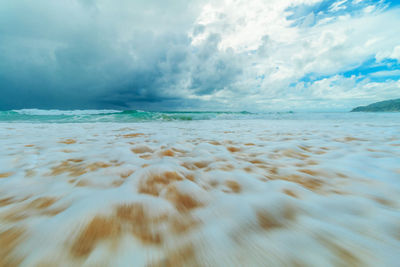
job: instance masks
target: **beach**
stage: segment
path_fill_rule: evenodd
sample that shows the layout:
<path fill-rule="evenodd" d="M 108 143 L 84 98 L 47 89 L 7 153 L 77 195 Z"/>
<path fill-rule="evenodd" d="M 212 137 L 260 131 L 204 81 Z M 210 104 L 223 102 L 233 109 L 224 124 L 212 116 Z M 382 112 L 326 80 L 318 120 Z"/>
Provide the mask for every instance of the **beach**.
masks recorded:
<path fill-rule="evenodd" d="M 400 251 L 400 118 L 399 114 L 346 114 L 308 115 L 286 114 L 280 117 L 251 118 L 249 114 L 233 118 L 224 117 L 160 120 L 125 122 L 116 121 L 68 123 L 24 120 L 0 122 L 0 266 L 398 266 Z"/>

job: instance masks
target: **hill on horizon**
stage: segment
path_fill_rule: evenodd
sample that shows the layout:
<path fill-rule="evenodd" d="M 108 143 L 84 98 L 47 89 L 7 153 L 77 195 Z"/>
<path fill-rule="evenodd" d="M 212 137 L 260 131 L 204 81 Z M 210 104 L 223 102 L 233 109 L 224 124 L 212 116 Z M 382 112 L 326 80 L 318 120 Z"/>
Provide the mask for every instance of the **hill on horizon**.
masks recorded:
<path fill-rule="evenodd" d="M 400 97 L 399 99 L 395 99 L 377 102 L 366 106 L 360 106 L 355 108 L 350 112 L 400 112 Z"/>

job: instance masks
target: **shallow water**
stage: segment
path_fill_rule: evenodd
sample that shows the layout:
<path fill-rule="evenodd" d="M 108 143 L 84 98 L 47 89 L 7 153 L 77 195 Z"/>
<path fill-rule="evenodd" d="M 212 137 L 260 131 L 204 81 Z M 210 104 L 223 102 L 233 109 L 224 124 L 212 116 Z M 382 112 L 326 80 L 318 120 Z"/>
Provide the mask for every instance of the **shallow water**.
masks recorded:
<path fill-rule="evenodd" d="M 0 265 L 42 266 L 247 266 L 398 266 L 400 249 L 400 114 L 300 114 L 280 114 L 278 118 L 236 119 L 216 119 L 189 121 L 149 121 L 145 123 L 6 123 L 0 123 L 0 246 Z"/>

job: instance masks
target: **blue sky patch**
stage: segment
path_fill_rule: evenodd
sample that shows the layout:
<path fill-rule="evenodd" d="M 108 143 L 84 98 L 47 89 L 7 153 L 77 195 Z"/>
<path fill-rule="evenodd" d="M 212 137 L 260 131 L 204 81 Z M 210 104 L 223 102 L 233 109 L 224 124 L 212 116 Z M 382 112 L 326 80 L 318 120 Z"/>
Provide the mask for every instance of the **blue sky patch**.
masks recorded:
<path fill-rule="evenodd" d="M 292 27 L 305 26 L 313 26 L 319 21 L 326 18 L 331 18 L 335 19 L 339 16 L 344 15 L 348 15 L 355 16 L 363 12 L 363 9 L 369 6 L 374 5 L 378 9 L 382 10 L 395 7 L 400 6 L 400 1 L 384 1 L 364 0 L 359 2 L 352 0 L 341 0 L 337 1 L 333 0 L 327 0 L 319 2 L 313 5 L 309 5 L 303 4 L 287 8 L 286 11 L 292 13 L 286 18 L 290 21 L 293 21 L 291 25 Z"/>

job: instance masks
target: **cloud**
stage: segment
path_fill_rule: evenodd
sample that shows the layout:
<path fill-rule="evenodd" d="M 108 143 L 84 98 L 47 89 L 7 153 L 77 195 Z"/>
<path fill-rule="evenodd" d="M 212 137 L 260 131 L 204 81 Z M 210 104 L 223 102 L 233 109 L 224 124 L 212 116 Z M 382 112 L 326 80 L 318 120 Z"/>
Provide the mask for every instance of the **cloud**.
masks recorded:
<path fill-rule="evenodd" d="M 107 99 L 112 103 L 122 103 L 126 108 L 130 101 L 157 100 L 169 95 L 168 87 L 175 82 L 180 71 L 179 65 L 185 58 L 190 43 L 187 34 L 196 15 L 197 2 L 193 1 L 189 4 L 185 1 L 119 1 L 118 4 L 111 0 L 91 1 L 57 1 L 42 0 L 38 1 L 14 1 L 2 2 L 0 6 L 0 34 L 2 38 L 0 45 L 0 83 L 3 97 L 0 101 L 0 108 L 29 107 L 95 107 L 107 104 Z"/>
<path fill-rule="evenodd" d="M 172 1 L 85 0 L 35 1 L 22 0 L 18 1 L 3 1 L 0 5 L 0 80 L 0 109 L 27 108 L 82 108 L 167 109 L 235 109 L 239 110 L 308 109 L 311 103 L 314 108 L 346 109 L 365 101 L 372 101 L 398 97 L 400 90 L 397 65 L 369 73 L 346 75 L 374 59 L 376 64 L 391 64 L 388 60 L 400 61 L 400 36 L 396 32 L 400 25 L 400 10 L 384 1 L 324 1 L 320 0 L 266 1 L 258 0 Z"/>
<path fill-rule="evenodd" d="M 373 73 L 371 73 L 371 76 L 374 77 L 399 77 L 400 75 L 400 70 L 388 70 L 386 71 L 380 71 Z"/>
<path fill-rule="evenodd" d="M 385 9 L 383 3 L 376 7 L 376 12 L 372 13 L 356 12 L 365 7 L 359 3 L 358 9 L 351 5 L 346 8 L 349 12 L 334 16 L 333 20 L 325 20 L 330 16 L 321 14 L 335 11 L 328 4 L 325 9 L 320 9 L 317 16 L 313 15 L 317 5 L 323 6 L 320 1 L 297 2 L 289 1 L 250 1 L 225 1 L 218 5 L 205 7 L 197 22 L 204 27 L 201 35 L 194 38 L 193 45 L 197 45 L 205 41 L 208 34 L 218 34 L 221 38 L 219 46 L 220 51 L 232 49 L 236 54 L 236 58 L 247 58 L 241 61 L 243 71 L 222 94 L 214 94 L 213 99 L 229 102 L 231 107 L 256 107 L 260 109 L 277 109 L 310 108 L 309 102 L 318 102 L 322 105 L 312 104 L 311 108 L 326 107 L 350 108 L 357 103 L 360 94 L 364 89 L 366 94 L 370 94 L 368 98 L 372 101 L 386 97 L 397 97 L 400 89 L 397 83 L 392 84 L 391 94 L 384 88 L 386 84 L 382 83 L 381 92 L 377 89 L 372 91 L 362 85 L 369 77 L 360 77 L 349 83 L 349 79 L 344 77 L 346 81 L 322 90 L 321 86 L 328 86 L 329 78 L 340 77 L 341 73 L 347 72 L 362 66 L 365 62 L 382 54 L 381 61 L 394 56 L 394 49 L 400 40 L 393 25 L 400 25 L 400 13 L 398 9 Z M 314 75 L 319 82 L 301 85 L 304 77 Z M 342 6 L 348 1 L 339 1 L 336 6 Z M 292 19 L 300 20 L 302 22 L 293 24 Z M 300 12 L 301 16 L 294 16 L 292 12 Z M 350 84 L 359 91 L 350 90 Z M 391 78 L 398 80 L 400 76 Z"/>

